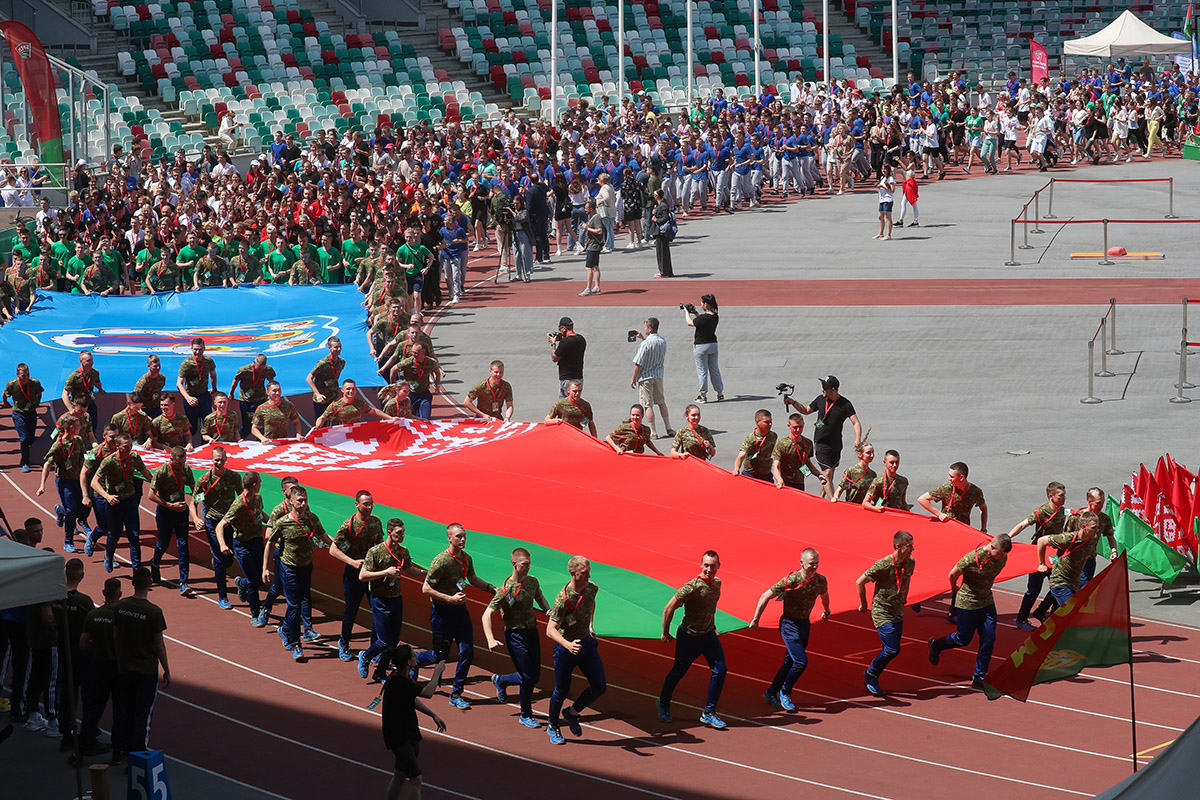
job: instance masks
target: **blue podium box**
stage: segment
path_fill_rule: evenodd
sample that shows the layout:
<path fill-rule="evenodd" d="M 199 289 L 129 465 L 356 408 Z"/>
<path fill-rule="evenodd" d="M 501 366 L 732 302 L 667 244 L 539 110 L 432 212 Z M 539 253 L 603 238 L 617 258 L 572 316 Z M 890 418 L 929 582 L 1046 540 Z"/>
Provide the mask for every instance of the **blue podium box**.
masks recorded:
<path fill-rule="evenodd" d="M 159 750 L 131 752 L 127 757 L 128 783 L 127 800 L 171 800 L 172 796 L 169 785 L 163 751 Z"/>

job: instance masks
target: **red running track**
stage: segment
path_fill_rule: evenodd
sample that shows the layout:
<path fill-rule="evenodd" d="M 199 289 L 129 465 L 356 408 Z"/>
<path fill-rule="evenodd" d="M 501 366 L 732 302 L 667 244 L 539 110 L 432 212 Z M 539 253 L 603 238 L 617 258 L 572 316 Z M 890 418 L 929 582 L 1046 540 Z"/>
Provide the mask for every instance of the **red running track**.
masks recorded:
<path fill-rule="evenodd" d="M 500 707 L 491 690 L 490 670 L 509 671 L 507 657 L 479 649 L 466 696 L 476 704 L 466 713 L 447 707 L 443 690 L 431 701 L 450 726 L 445 737 L 427 731 L 422 759 L 431 797 L 540 797 L 557 790 L 579 797 L 721 798 L 800 791 L 817 798 L 859 796 L 906 800 L 953 792 L 977 798 L 1089 797 L 1125 777 L 1131 762 L 1127 667 L 1095 670 L 1075 680 L 1036 688 L 1028 705 L 1006 700 L 991 703 L 967 685 L 974 652 L 948 651 L 937 668 L 925 659 L 925 639 L 949 632 L 941 604 L 927 604 L 923 614 L 909 614 L 903 651 L 885 675 L 886 701 L 866 696 L 860 675 L 879 645 L 866 615 L 845 614 L 813 628 L 809 668 L 794 693 L 799 709 L 790 715 L 768 707 L 760 696 L 783 654 L 776 631 L 744 631 L 723 637 L 730 669 L 719 711 L 731 728 L 719 733 L 697 723 L 708 671 L 694 666 L 675 696 L 676 723 L 659 723 L 652 704 L 670 662 L 670 645 L 651 641 L 607 640 L 601 643 L 610 690 L 585 717 L 584 738 L 555 749 L 543 733 L 518 727 L 514 707 Z M 152 744 L 181 759 L 288 798 L 319 797 L 353 786 L 368 797 L 382 795 L 391 763 L 379 737 L 377 715 L 363 708 L 377 692 L 329 647 L 310 649 L 307 663 L 294 664 L 271 629 L 252 629 L 242 605 L 224 613 L 215 606 L 204 536 L 196 532 L 192 541 L 194 584 L 201 596 L 188 600 L 165 588 L 151 594 L 166 613 L 173 681 L 156 708 Z M 1195 704 L 1194 665 L 1200 664 L 1200 638 L 1196 630 L 1141 619 L 1137 624 L 1137 661 L 1138 743 L 1148 758 L 1189 724 Z M 0 498 L 10 521 L 36 514 L 52 521 L 50 497 L 34 498 L 36 477 L 8 471 L 0 482 Z M 415 581 L 406 581 L 406 637 L 419 646 L 428 644 L 427 606 Z M 337 598 L 317 596 L 317 631 L 335 641 L 341 609 Z M 105 575 L 100 554 L 88 560 L 84 589 L 96 598 Z M 1005 624 L 995 652 L 1006 656 L 1022 634 Z M 534 707 L 543 715 L 551 682 L 547 668 Z M 333 589 L 334 567 L 323 563 L 318 588 Z M 998 598 L 1007 623 L 1018 599 L 1005 593 Z M 356 646 L 365 646 L 368 615 L 360 611 Z M 485 598 L 473 592 L 470 608 L 477 621 Z M 52 522 L 43 543 L 60 547 Z M 0 444 L 9 464 L 11 440 Z"/>

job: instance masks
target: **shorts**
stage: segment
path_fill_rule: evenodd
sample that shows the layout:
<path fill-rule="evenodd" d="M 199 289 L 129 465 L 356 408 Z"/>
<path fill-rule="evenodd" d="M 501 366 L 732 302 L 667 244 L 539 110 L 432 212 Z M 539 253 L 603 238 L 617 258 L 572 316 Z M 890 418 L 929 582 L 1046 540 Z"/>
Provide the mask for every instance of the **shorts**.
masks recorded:
<path fill-rule="evenodd" d="M 1027 110 L 1024 111 L 1018 110 L 1017 115 L 1018 122 L 1022 125 L 1025 125 L 1028 121 L 1030 112 Z"/>
<path fill-rule="evenodd" d="M 973 148 L 977 148 L 981 146 L 982 138 L 980 135 L 972 135 L 969 139 L 969 146 Z"/>
<path fill-rule="evenodd" d="M 416 778 L 421 775 L 418 760 L 420 740 L 400 743 L 393 751 L 394 759 L 394 770 L 409 779 Z"/>
<path fill-rule="evenodd" d="M 415 274 L 417 275 L 406 274 L 407 289 L 410 294 L 423 292 L 425 275 L 421 273 Z"/>
<path fill-rule="evenodd" d="M 639 403 L 648 408 L 653 405 L 665 405 L 665 397 L 663 389 L 663 379 L 659 378 L 650 378 L 642 380 L 637 383 L 638 399 Z"/>
<path fill-rule="evenodd" d="M 890 213 L 893 211 L 894 201 L 889 201 L 885 202 L 879 202 L 879 213 Z"/>
<path fill-rule="evenodd" d="M 1008 139 L 1006 138 L 1002 140 L 1001 146 L 1001 150 L 1008 149 L 1015 151 L 1019 150 L 1016 139 Z"/>
<path fill-rule="evenodd" d="M 832 447 L 825 444 L 814 444 L 814 456 L 817 463 L 823 470 L 828 469 L 836 469 L 840 462 L 840 457 L 841 449 Z"/>
<path fill-rule="evenodd" d="M 1036 138 L 1029 144 L 1029 151 L 1032 153 L 1044 153 L 1046 148 L 1047 142 L 1046 138 Z"/>
<path fill-rule="evenodd" d="M 1084 129 L 1077 127 L 1072 130 L 1072 141 L 1077 144 L 1081 144 L 1084 140 Z"/>
<path fill-rule="evenodd" d="M 599 267 L 601 254 L 599 250 L 589 250 L 585 252 L 585 263 L 584 265 L 586 269 L 598 269 Z"/>

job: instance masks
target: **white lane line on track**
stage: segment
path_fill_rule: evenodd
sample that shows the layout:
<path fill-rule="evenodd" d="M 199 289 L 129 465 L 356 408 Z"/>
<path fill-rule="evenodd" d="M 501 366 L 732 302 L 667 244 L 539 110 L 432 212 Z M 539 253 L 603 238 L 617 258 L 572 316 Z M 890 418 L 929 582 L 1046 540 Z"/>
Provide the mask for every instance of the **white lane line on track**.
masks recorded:
<path fill-rule="evenodd" d="M 1081 796 L 1091 796 L 1089 793 L 1077 791 L 1060 787 L 1055 787 L 1001 775 L 995 775 L 988 773 L 983 773 L 976 770 L 961 768 L 939 762 L 930 761 L 910 756 L 906 756 L 889 752 L 877 750 L 850 742 L 846 742 L 839 740 L 830 739 L 826 737 L 817 736 L 800 731 L 795 730 L 753 720 L 731 716 L 730 719 L 737 719 L 744 723 L 760 727 L 764 727 L 790 734 L 813 738 L 831 743 L 866 751 L 894 757 L 932 766 L 937 766 L 954 771 L 966 772 L 992 778 L 1019 783 L 1026 785 L 1074 794 Z M 809 694 L 829 700 L 851 704 L 866 708 L 879 710 L 922 721 L 931 722 L 937 724 L 947 725 L 951 727 L 959 728 L 975 732 L 999 736 L 1005 738 L 1025 740 L 1020 737 L 1016 737 L 1004 734 L 999 734 L 995 732 L 982 729 L 971 728 L 967 726 L 958 725 L 953 723 L 948 723 L 938 720 L 897 711 L 893 709 L 889 709 L 856 701 L 839 698 L 805 690 Z M 355 706 L 335 698 L 330 698 L 302 687 L 297 687 L 287 682 L 242 666 L 219 656 L 179 640 L 172 639 L 172 641 L 178 641 L 181 645 L 209 655 L 214 658 L 254 673 L 293 687 L 312 694 L 352 708 L 356 708 Z M 642 654 L 651 653 L 654 655 L 658 655 L 662 658 L 669 660 L 667 657 L 652 651 L 647 651 L 619 642 L 608 641 L 608 643 L 634 650 Z M 1076 748 L 1068 748 L 1055 745 L 1050 745 L 1064 749 L 1068 749 L 1107 759 L 1116 759 L 1119 757 L 1096 753 L 1092 753 L 1088 751 L 1080 751 Z M 692 752 L 685 750 L 679 750 L 679 752 L 697 756 L 703 758 L 720 761 L 714 757 Z M 767 683 L 764 680 L 736 673 L 731 673 L 736 676 L 759 683 Z M 646 693 L 624 687 L 614 687 L 620 688 L 633 694 L 649 697 L 650 695 Z M 938 685 L 943 685 L 942 682 L 922 676 L 914 676 L 913 677 Z M 609 730 L 596 727 L 595 729 L 616 736 L 622 735 Z M 336 601 L 341 599 L 318 591 L 318 594 Z M 745 765 L 737 764 L 740 766 L 757 771 L 763 772 L 767 771 Z M 825 656 L 837 660 L 847 661 L 849 663 L 855 663 L 845 659 L 841 659 L 831 656 Z M 1182 729 L 1172 728 L 1169 726 L 1155 726 L 1162 727 L 1177 731 Z M 40 507 L 34 500 L 27 495 L 25 495 L 27 499 Z M 790 778 L 804 782 L 813 783 L 799 778 Z M 845 623 L 839 623 L 851 627 L 858 627 Z M 485 696 L 472 692 L 468 692 L 481 697 Z M 513 754 L 509 754 L 522 759 L 523 757 Z M 463 741 L 464 743 L 473 744 L 465 741 L 456 739 L 458 741 Z M 695 708 L 699 707 L 689 705 L 688 707 Z M 208 599 L 213 602 L 210 598 L 204 597 L 204 599 Z M 421 630 L 425 629 L 414 626 Z M 1115 720 L 1120 718 L 1111 717 Z M 239 613 L 246 613 L 239 610 Z M 1076 709 L 1066 709 L 1070 711 Z M 1102 717 L 1108 715 L 1098 715 Z M 1147 725 L 1153 723 L 1143 723 Z M 907 673 L 898 673 L 902 675 Z M 683 706 L 688 704 L 679 704 Z M 833 789 L 838 787 L 829 787 Z M 482 747 L 482 745 L 475 745 Z M 1119 758 L 1123 761 L 1125 759 Z M 8 480 L 12 483 L 11 479 Z"/>
<path fill-rule="evenodd" d="M 231 723 L 245 727 L 261 735 L 272 737 L 304 749 L 348 763 L 357 767 L 390 776 L 393 772 L 297 740 L 229 716 L 160 690 L 159 695 L 194 709 L 211 715 Z M 469 800 L 482 800 L 480 798 L 433 784 L 423 779 L 422 783 L 424 787 Z"/>
<path fill-rule="evenodd" d="M 451 735 L 425 729 L 428 734 L 442 737 L 461 744 L 527 762 L 628 790 L 670 800 L 681 800 L 673 796 L 660 793 L 641 787 L 571 769 L 563 766 L 531 758 Z M 241 664 L 179 639 L 164 634 L 164 638 L 187 649 L 200 653 L 220 662 L 311 696 L 337 704 L 371 716 L 378 717 L 377 713 L 340 699 L 332 697 Z"/>

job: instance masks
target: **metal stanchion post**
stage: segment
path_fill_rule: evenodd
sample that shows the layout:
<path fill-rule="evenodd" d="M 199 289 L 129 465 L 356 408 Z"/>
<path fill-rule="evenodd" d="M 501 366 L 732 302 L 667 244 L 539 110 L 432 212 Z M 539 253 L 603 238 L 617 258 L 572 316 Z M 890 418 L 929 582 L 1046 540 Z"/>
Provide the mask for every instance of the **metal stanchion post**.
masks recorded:
<path fill-rule="evenodd" d="M 1015 251 L 1016 247 L 1015 240 L 1015 230 L 1016 220 L 1012 220 L 1010 223 L 1010 261 L 1004 263 L 1007 266 L 1017 266 L 1021 262 L 1016 262 L 1015 257 Z"/>
<path fill-rule="evenodd" d="M 1107 352 L 1108 355 L 1121 355 L 1125 352 L 1117 348 L 1116 335 L 1117 328 L 1116 323 L 1116 305 L 1115 298 L 1110 298 L 1110 304 L 1109 317 L 1111 321 L 1110 332 L 1110 339 L 1109 348 Z"/>
<path fill-rule="evenodd" d="M 1109 266 L 1115 264 L 1108 257 L 1108 219 L 1102 220 L 1103 230 L 1103 244 L 1102 259 L 1099 263 L 1099 265 Z"/>
<path fill-rule="evenodd" d="M 1169 209 L 1168 214 L 1164 217 L 1167 219 L 1173 219 L 1177 218 L 1173 211 L 1173 177 L 1168 178 L 1169 186 Z"/>
<path fill-rule="evenodd" d="M 1095 341 L 1093 340 L 1088 342 L 1088 396 L 1079 401 L 1084 404 L 1098 404 L 1103 401 L 1096 397 L 1094 391 L 1094 347 Z"/>
<path fill-rule="evenodd" d="M 1039 211 L 1040 201 L 1040 192 L 1034 195 L 1035 213 L 1034 229 L 1029 232 L 1036 234 L 1040 234 L 1045 232 L 1040 227 L 1040 215 Z"/>
<path fill-rule="evenodd" d="M 1186 297 L 1182 299 L 1183 311 L 1183 318 L 1182 323 L 1184 332 L 1188 329 L 1188 309 L 1189 301 Z M 1186 344 L 1181 346 L 1181 349 L 1176 351 L 1176 354 L 1180 354 L 1181 352 L 1187 355 L 1195 354 L 1196 351 L 1189 349 Z M 1184 338 L 1186 339 L 1186 333 Z"/>
<path fill-rule="evenodd" d="M 1196 386 L 1187 380 L 1186 367 L 1186 357 L 1181 353 L 1181 358 L 1182 362 L 1181 369 L 1180 381 L 1182 389 L 1191 389 Z M 1186 350 L 1188 343 L 1188 333 L 1186 328 L 1184 328 L 1181 335 L 1181 351 Z"/>
<path fill-rule="evenodd" d="M 1023 228 L 1023 244 L 1018 248 L 1023 250 L 1034 249 L 1029 243 L 1028 238 L 1029 233 L 1028 222 L 1024 217 L 1024 211 L 1023 213 L 1023 217 L 1021 221 Z"/>
<path fill-rule="evenodd" d="M 1055 178 L 1050 178 L 1049 183 L 1048 206 L 1048 211 L 1044 218 L 1049 219 L 1056 219 L 1055 215 L 1053 215 L 1053 202 Z"/>
<path fill-rule="evenodd" d="M 1181 341 L 1181 346 L 1179 372 L 1179 381 L 1176 385 L 1177 393 L 1175 397 L 1170 398 L 1169 402 L 1177 404 L 1186 403 L 1190 403 L 1191 399 L 1183 395 L 1184 388 L 1194 388 L 1193 384 L 1188 383 L 1186 375 L 1186 365 L 1187 333 L 1185 328 Z"/>
<path fill-rule="evenodd" d="M 1102 362 L 1100 371 L 1095 373 L 1096 377 L 1108 378 L 1116 375 L 1107 369 L 1107 351 L 1105 344 L 1107 337 L 1107 317 L 1101 318 L 1100 327 L 1099 338 L 1101 345 L 1101 354 Z"/>

